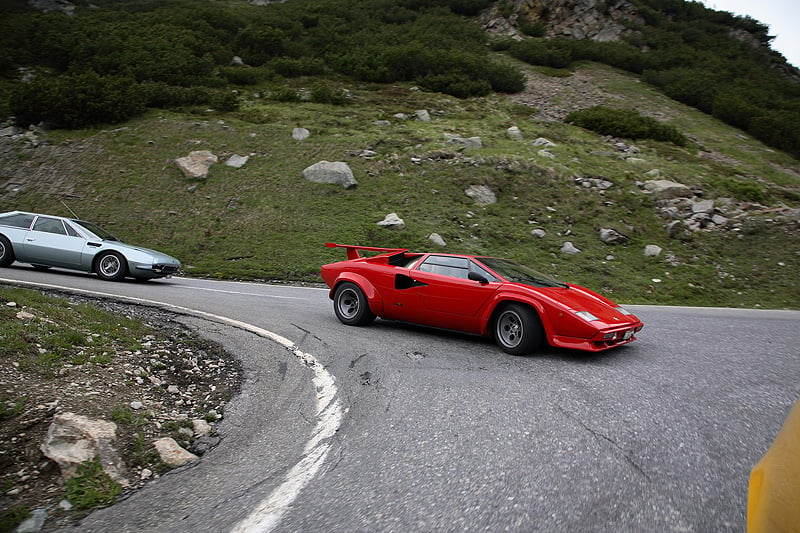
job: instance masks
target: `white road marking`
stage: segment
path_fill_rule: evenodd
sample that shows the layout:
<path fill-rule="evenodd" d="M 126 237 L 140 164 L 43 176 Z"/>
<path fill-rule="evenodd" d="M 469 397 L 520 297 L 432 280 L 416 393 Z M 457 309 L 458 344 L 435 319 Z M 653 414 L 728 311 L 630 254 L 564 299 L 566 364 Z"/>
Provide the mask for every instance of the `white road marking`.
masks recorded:
<path fill-rule="evenodd" d="M 143 303 L 177 311 L 188 315 L 200 317 L 248 331 L 262 337 L 272 340 L 290 351 L 314 372 L 313 382 L 317 392 L 317 423 L 310 439 L 306 444 L 303 455 L 298 463 L 288 471 L 283 482 L 251 512 L 249 516 L 234 526 L 230 533 L 268 533 L 276 527 L 288 508 L 308 482 L 312 480 L 322 466 L 331 447 L 329 440 L 339 428 L 346 411 L 337 397 L 338 393 L 334 377 L 310 354 L 300 351 L 295 344 L 287 338 L 262 328 L 233 319 L 164 302 L 83 289 L 78 289 L 62 286 L 0 278 L 0 282 L 50 289 L 63 290 L 74 293 L 105 297 L 137 303 Z"/>
<path fill-rule="evenodd" d="M 306 300 L 307 298 L 288 296 L 283 296 L 263 294 L 249 292 L 207 288 L 195 286 L 174 285 L 178 288 L 195 290 L 222 293 L 242 295 L 271 298 L 279 299 L 302 300 Z"/>

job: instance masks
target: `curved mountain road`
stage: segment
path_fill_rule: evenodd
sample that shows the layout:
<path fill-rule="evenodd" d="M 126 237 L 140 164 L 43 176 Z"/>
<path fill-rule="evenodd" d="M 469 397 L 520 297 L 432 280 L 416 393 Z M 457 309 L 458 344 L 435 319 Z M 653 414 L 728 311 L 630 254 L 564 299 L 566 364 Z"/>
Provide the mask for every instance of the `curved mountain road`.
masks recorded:
<path fill-rule="evenodd" d="M 197 463 L 163 476 L 126 500 L 89 516 L 80 524 L 80 531 L 465 531 L 744 531 L 749 470 L 770 444 L 800 391 L 800 312 L 694 308 L 634 307 L 646 325 L 636 343 L 595 355 L 552 349 L 527 357 L 506 356 L 489 340 L 381 321 L 365 328 L 349 328 L 337 322 L 324 289 L 176 278 L 145 283 L 106 283 L 88 275 L 51 271 L 44 273 L 18 265 L 0 271 L 0 283 L 33 283 L 156 302 L 182 314 L 182 320 L 241 357 L 247 375 L 242 394 L 229 405 L 220 429 L 225 440 Z"/>

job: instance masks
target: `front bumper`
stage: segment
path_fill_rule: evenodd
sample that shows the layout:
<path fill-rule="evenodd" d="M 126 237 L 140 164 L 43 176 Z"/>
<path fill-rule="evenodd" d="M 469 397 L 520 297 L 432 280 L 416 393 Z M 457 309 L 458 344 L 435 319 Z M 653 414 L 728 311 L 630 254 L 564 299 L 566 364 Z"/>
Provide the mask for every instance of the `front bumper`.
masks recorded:
<path fill-rule="evenodd" d="M 635 324 L 629 324 L 611 329 L 605 329 L 598 332 L 592 337 L 588 339 L 579 338 L 557 335 L 549 339 L 551 345 L 562 348 L 590 351 L 596 352 L 627 344 L 637 339 L 636 334 L 643 328 L 643 324 L 640 322 Z"/>
<path fill-rule="evenodd" d="M 180 271 L 180 265 L 159 263 L 155 264 L 143 264 L 137 263 L 132 265 L 131 266 L 131 274 L 135 277 L 147 277 L 152 278 L 169 277 L 178 274 Z"/>

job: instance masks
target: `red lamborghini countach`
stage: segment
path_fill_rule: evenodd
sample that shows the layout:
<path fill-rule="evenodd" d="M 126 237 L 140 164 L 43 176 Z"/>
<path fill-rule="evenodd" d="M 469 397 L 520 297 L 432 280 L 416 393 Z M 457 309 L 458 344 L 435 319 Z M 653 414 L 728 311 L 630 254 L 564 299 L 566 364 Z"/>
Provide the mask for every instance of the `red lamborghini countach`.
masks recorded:
<path fill-rule="evenodd" d="M 341 247 L 347 250 L 347 260 L 321 266 L 321 276 L 329 287 L 335 314 L 342 323 L 355 326 L 367 325 L 377 317 L 493 337 L 501 349 L 510 354 L 519 355 L 533 352 L 545 342 L 554 347 L 592 351 L 600 351 L 631 342 L 644 325 L 636 316 L 608 299 L 580 286 L 559 282 L 526 266 L 501 258 L 437 253 L 412 253 L 405 249 L 380 248 L 326 243 L 327 247 Z M 361 251 L 379 253 L 368 257 L 361 257 Z"/>

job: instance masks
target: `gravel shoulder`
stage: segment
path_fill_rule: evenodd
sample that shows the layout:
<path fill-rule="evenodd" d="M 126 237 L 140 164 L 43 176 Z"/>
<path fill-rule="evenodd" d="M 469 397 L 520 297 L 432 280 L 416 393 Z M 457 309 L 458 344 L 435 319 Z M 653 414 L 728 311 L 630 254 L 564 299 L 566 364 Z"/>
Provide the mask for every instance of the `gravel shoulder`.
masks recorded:
<path fill-rule="evenodd" d="M 116 448 L 126 466 L 124 475 L 130 484 L 123 490 L 123 500 L 168 471 L 150 444 L 157 438 L 170 437 L 200 457 L 225 437 L 217 428 L 224 415 L 227 403 L 240 391 L 243 377 L 242 362 L 219 344 L 203 338 L 171 313 L 156 308 L 61 294 L 57 294 L 75 303 L 90 303 L 108 311 L 140 321 L 156 329 L 140 340 L 141 349 L 113 354 L 105 364 L 62 365 L 49 374 L 31 371 L 17 361 L 3 361 L 0 367 L 0 398 L 5 403 L 0 431 L 0 508 L 5 512 L 22 506 L 30 511 L 45 510 L 48 516 L 43 530 L 68 525 L 84 517 L 89 510 L 81 510 L 65 502 L 65 487 L 59 467 L 42 453 L 41 447 L 55 413 L 70 412 L 92 418 L 112 420 L 117 424 Z M 211 424 L 211 434 L 202 438 L 192 432 L 192 420 L 203 420 Z M 36 317 L 31 320 L 47 320 L 47 317 Z"/>

